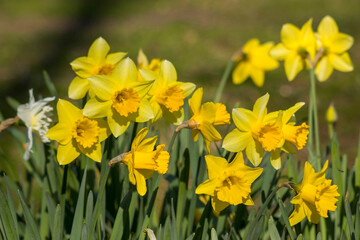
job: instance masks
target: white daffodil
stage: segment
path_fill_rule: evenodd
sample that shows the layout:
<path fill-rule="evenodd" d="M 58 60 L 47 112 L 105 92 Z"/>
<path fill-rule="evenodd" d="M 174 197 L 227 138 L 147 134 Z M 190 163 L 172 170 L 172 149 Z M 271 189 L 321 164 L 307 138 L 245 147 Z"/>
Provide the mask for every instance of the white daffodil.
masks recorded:
<path fill-rule="evenodd" d="M 45 98 L 35 102 L 33 94 L 33 89 L 29 89 L 29 103 L 23 104 L 18 106 L 17 113 L 18 117 L 24 122 L 27 128 L 27 144 L 25 152 L 23 156 L 24 160 L 28 160 L 32 151 L 33 140 L 32 135 L 33 131 L 37 132 L 41 137 L 41 141 L 45 143 L 50 141 L 46 136 L 49 126 L 52 120 L 50 117 L 52 113 L 50 112 L 54 109 L 50 106 L 45 105 L 56 98 L 52 97 Z"/>

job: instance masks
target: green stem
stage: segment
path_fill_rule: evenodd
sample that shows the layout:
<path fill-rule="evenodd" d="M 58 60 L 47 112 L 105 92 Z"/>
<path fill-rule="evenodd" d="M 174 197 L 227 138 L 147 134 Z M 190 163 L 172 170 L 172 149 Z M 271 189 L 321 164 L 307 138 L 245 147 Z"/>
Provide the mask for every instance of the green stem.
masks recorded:
<path fill-rule="evenodd" d="M 178 134 L 178 132 L 174 132 L 169 144 L 167 151 L 168 151 L 170 155 L 171 152 L 173 147 L 173 145 Z"/>
<path fill-rule="evenodd" d="M 314 135 L 311 137 L 315 137 L 316 160 L 317 161 L 315 165 L 318 171 L 321 169 L 321 155 L 320 146 L 319 129 L 317 112 L 316 95 L 316 88 L 315 69 L 313 68 L 311 69 L 310 70 L 310 104 L 312 111 L 312 115 L 308 116 L 314 120 L 309 123 L 313 125 L 311 126 L 310 124 L 310 131 L 309 135 Z"/>
<path fill-rule="evenodd" d="M 235 65 L 235 61 L 231 60 L 232 61 L 229 61 L 226 67 L 224 72 L 217 90 L 216 93 L 214 100 L 214 104 L 215 103 L 219 102 L 220 99 L 223 91 L 226 85 L 227 81 L 230 76 Z"/>

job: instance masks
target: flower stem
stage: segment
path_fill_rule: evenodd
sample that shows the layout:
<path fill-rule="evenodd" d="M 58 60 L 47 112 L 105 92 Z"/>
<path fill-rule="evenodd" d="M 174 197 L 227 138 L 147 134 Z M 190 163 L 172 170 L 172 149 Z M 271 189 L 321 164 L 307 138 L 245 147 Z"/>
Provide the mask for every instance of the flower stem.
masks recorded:
<path fill-rule="evenodd" d="M 314 144 L 313 140 L 315 137 L 315 141 L 316 159 L 315 168 L 316 168 L 318 172 L 321 168 L 321 155 L 320 146 L 319 129 L 317 112 L 316 95 L 315 69 L 311 67 L 310 72 L 310 94 L 309 115 L 309 122 L 310 128 L 309 139 L 310 145 L 311 146 L 313 151 L 313 144 Z"/>
<path fill-rule="evenodd" d="M 170 154 L 172 150 L 173 145 L 178 134 L 179 133 L 175 131 L 173 134 L 173 135 L 171 139 L 167 150 L 169 153 Z"/>
<path fill-rule="evenodd" d="M 235 61 L 234 60 L 230 60 L 227 65 L 224 72 L 217 90 L 216 93 L 214 100 L 214 104 L 215 103 L 219 102 L 220 99 L 225 86 L 226 86 L 227 81 L 230 76 L 235 65 Z"/>

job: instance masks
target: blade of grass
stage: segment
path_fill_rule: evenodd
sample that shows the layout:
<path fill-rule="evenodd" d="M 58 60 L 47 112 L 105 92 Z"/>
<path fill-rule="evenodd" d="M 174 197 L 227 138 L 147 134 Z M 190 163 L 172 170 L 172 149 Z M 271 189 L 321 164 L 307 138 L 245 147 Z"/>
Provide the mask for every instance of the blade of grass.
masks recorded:
<path fill-rule="evenodd" d="M 20 190 L 18 190 L 18 195 L 20 199 L 26 223 L 29 228 L 31 232 L 32 238 L 36 240 L 41 239 L 36 223 L 30 211 Z"/>
<path fill-rule="evenodd" d="M 268 221 L 268 228 L 271 240 L 276 240 L 281 239 L 280 235 L 276 227 L 276 225 L 273 218 L 272 217 L 271 215 Z"/>
<path fill-rule="evenodd" d="M 287 212 L 286 211 L 283 203 L 281 199 L 277 197 L 280 208 L 282 218 L 285 224 L 287 230 L 291 239 L 291 240 L 295 240 L 296 238 L 296 233 L 294 233 L 290 225 Z"/>
<path fill-rule="evenodd" d="M 19 236 L 18 229 L 15 225 L 15 224 L 10 208 L 8 203 L 8 199 L 7 199 L 1 189 L 0 192 L 0 216 L 5 234 L 7 239 L 19 239 Z"/>

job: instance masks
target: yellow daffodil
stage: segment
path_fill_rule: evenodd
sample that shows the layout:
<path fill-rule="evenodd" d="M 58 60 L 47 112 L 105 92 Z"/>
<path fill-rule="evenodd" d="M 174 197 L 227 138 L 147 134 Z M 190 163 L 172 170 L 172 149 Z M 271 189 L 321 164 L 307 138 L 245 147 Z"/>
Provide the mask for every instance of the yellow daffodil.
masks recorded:
<path fill-rule="evenodd" d="M 208 170 L 209 179 L 199 185 L 196 189 L 196 194 L 203 194 L 210 195 L 213 208 L 216 212 L 220 212 L 229 205 L 236 205 L 241 204 L 250 205 L 254 204 L 250 196 L 251 190 L 251 185 L 261 174 L 263 170 L 262 168 L 252 168 L 245 165 L 242 153 L 238 153 L 232 162 L 228 163 L 224 158 L 207 155 L 205 158 Z"/>
<path fill-rule="evenodd" d="M 128 166 L 129 172 L 129 179 L 132 184 L 136 185 L 139 195 L 143 196 L 147 193 L 146 180 L 147 179 L 151 178 L 154 172 L 156 171 L 160 174 L 165 174 L 168 169 L 169 158 L 170 156 L 168 152 L 163 150 L 165 146 L 164 144 L 157 146 L 155 150 L 154 149 L 155 144 L 157 140 L 157 136 L 150 138 L 144 140 L 149 130 L 148 128 L 144 128 L 140 130 L 134 139 L 131 146 L 131 151 L 122 155 L 122 161 Z"/>
<path fill-rule="evenodd" d="M 276 69 L 279 65 L 277 61 L 273 57 L 269 55 L 270 49 L 275 45 L 271 42 L 267 42 L 261 45 L 258 39 L 250 39 L 243 47 L 241 53 L 236 60 L 237 64 L 232 74 L 233 82 L 235 84 L 240 84 L 244 82 L 250 76 L 257 87 L 262 87 L 264 83 L 264 79 L 265 71 L 270 71 Z"/>
<path fill-rule="evenodd" d="M 127 53 L 120 52 L 108 54 L 110 48 L 107 42 L 102 38 L 100 37 L 92 43 L 88 52 L 88 56 L 80 57 L 71 62 L 71 66 L 73 70 L 78 76 L 73 79 L 69 87 L 68 92 L 69 97 L 73 99 L 80 99 L 84 97 L 90 88 L 88 78 L 97 75 L 101 75 L 110 76 L 112 73 L 116 65 L 125 57 Z"/>
<path fill-rule="evenodd" d="M 317 37 L 317 41 L 318 49 L 322 51 L 322 56 L 316 66 L 315 71 L 317 77 L 319 81 L 324 81 L 328 79 L 334 69 L 339 71 L 346 72 L 353 71 L 353 66 L 349 55 L 346 51 L 352 47 L 353 43 L 353 38 L 349 35 L 339 32 L 338 27 L 334 19 L 329 16 L 325 16 L 321 21 L 318 27 Z"/>
<path fill-rule="evenodd" d="M 295 126 L 296 122 L 294 115 L 305 103 L 303 102 L 299 102 L 292 107 L 284 111 L 276 112 L 269 113 L 266 117 L 266 122 L 272 122 L 277 121 L 281 129 L 283 140 L 278 144 L 277 148 L 272 151 L 270 159 L 273 167 L 278 170 L 281 166 L 281 160 L 280 156 L 281 150 L 290 153 L 296 153 L 296 149 L 301 150 L 306 144 L 308 137 L 309 131 L 308 129 L 309 127 L 305 122 L 298 126 Z M 280 121 L 276 120 L 280 117 Z"/>
<path fill-rule="evenodd" d="M 46 135 L 49 139 L 57 141 L 59 145 L 57 153 L 57 159 L 60 165 L 66 165 L 74 160 L 82 153 L 97 162 L 100 162 L 102 157 L 101 146 L 101 142 L 105 140 L 110 135 L 110 131 L 105 120 L 99 119 L 93 119 L 83 116 L 83 110 L 79 109 L 67 101 L 60 99 L 57 104 L 57 109 L 59 121 L 55 126 L 48 130 Z"/>
<path fill-rule="evenodd" d="M 177 74 L 175 69 L 172 63 L 166 60 L 161 62 L 159 74 L 149 70 L 143 69 L 139 69 L 143 79 L 154 79 L 155 81 L 153 85 L 148 94 L 150 97 L 150 102 L 155 116 L 152 121 L 155 122 L 163 116 L 167 121 L 173 124 L 178 125 L 182 123 L 184 115 L 183 107 L 184 103 L 184 99 L 188 96 L 193 92 L 195 88 L 195 84 L 182 82 L 177 81 Z"/>
<path fill-rule="evenodd" d="M 189 99 L 189 103 L 190 111 L 192 116 L 190 120 L 186 121 L 179 126 L 176 130 L 177 132 L 184 128 L 188 128 L 192 129 L 192 137 L 195 142 L 197 141 L 200 133 L 201 133 L 204 139 L 206 146 L 208 152 L 210 152 L 210 142 L 218 141 L 222 139 L 220 133 L 215 129 L 214 125 L 225 125 L 230 124 L 230 114 L 228 113 L 224 104 L 218 103 L 209 102 L 202 104 L 201 103 L 203 95 L 203 89 L 199 88 L 194 92 L 193 96 Z"/>
<path fill-rule="evenodd" d="M 310 19 L 300 29 L 295 26 L 291 24 L 287 24 L 283 25 L 281 32 L 281 39 L 282 43 L 277 44 L 270 52 L 270 56 L 271 55 L 279 60 L 284 60 L 285 72 L 289 81 L 292 81 L 301 70 L 309 64 L 308 59 L 312 59 L 315 57 L 316 45 L 316 40 L 315 35 L 312 29 L 312 19 Z"/>
<path fill-rule="evenodd" d="M 269 99 L 269 94 L 265 94 L 256 101 L 253 108 L 253 111 L 242 108 L 234 108 L 232 112 L 232 117 L 236 127 L 235 129 L 225 136 L 222 147 L 231 152 L 239 152 L 245 150 L 248 158 L 254 166 L 258 166 L 262 160 L 263 152 L 263 148 L 269 152 L 276 148 L 282 139 L 281 130 L 276 121 L 267 121 L 267 110 L 266 106 Z"/>
<path fill-rule="evenodd" d="M 333 103 L 331 103 L 326 112 L 326 119 L 327 123 L 332 124 L 336 123 L 338 119 L 337 111 L 336 110 Z"/>
<path fill-rule="evenodd" d="M 126 58 L 119 63 L 115 68 L 111 76 L 95 76 L 88 78 L 96 97 L 90 99 L 86 104 L 84 108 L 84 116 L 99 118 L 106 117 L 112 133 L 116 138 L 120 135 L 128 128 L 130 121 L 145 122 L 154 117 L 154 114 L 148 101 L 145 97 L 151 86 L 154 81 L 138 81 L 137 69 L 134 62 L 130 58 Z"/>
<path fill-rule="evenodd" d="M 294 187 L 297 193 L 297 194 L 291 201 L 292 204 L 294 204 L 294 210 L 289 218 L 290 225 L 292 226 L 298 223 L 303 220 L 306 216 L 310 222 L 315 223 L 319 223 L 320 219 L 320 216 L 324 217 L 328 217 L 327 212 L 336 210 L 336 206 L 335 204 L 339 200 L 335 198 L 341 195 L 337 191 L 338 188 L 337 185 L 331 185 L 332 181 L 325 178 L 325 171 L 328 165 L 328 160 L 325 164 L 320 172 L 316 173 L 314 169 L 309 162 L 305 162 L 304 174 L 303 179 L 301 185 L 295 185 Z"/>
<path fill-rule="evenodd" d="M 152 59 L 149 64 L 149 61 L 147 57 L 144 53 L 142 49 L 140 49 L 138 54 L 137 61 L 137 65 L 138 69 L 144 69 L 152 71 L 156 73 L 157 74 L 159 74 L 160 70 L 161 60 L 158 58 Z M 141 74 L 138 75 L 141 77 Z"/>

